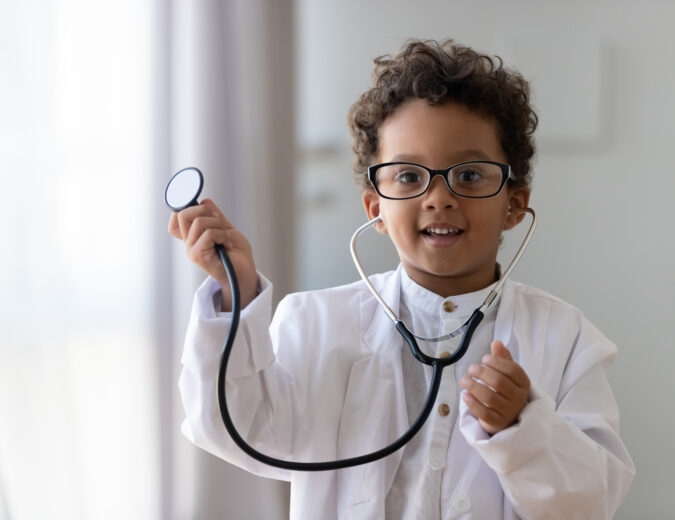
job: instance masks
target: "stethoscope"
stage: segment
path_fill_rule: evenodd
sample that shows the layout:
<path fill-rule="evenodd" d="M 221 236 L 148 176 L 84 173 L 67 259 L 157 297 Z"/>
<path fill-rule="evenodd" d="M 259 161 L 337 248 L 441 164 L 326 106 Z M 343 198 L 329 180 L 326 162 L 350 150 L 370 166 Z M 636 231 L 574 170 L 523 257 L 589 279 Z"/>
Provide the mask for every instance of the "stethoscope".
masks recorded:
<path fill-rule="evenodd" d="M 390 318 L 418 361 L 432 367 L 431 384 L 422 410 L 408 430 L 388 446 L 368 454 L 334 461 L 314 462 L 296 462 L 270 457 L 254 449 L 238 433 L 233 423 L 227 406 L 225 390 L 225 375 L 239 322 L 241 309 L 239 288 L 235 271 L 224 247 L 217 243 L 215 247 L 228 276 L 232 297 L 232 316 L 230 326 L 221 357 L 217 386 L 218 405 L 225 428 L 235 443 L 247 454 L 256 460 L 268 465 L 284 469 L 300 471 L 320 471 L 340 469 L 373 462 L 394 453 L 412 439 L 421 428 L 430 414 L 439 391 L 443 369 L 459 361 L 468 349 L 472 336 L 485 315 L 486 311 L 499 294 L 505 283 L 530 241 L 537 224 L 536 213 L 530 208 L 514 208 L 512 212 L 529 213 L 532 217 L 532 221 L 524 239 L 510 264 L 483 302 L 463 325 L 451 332 L 439 337 L 429 338 L 416 335 L 406 326 L 386 303 L 370 281 L 358 257 L 356 247 L 358 236 L 382 219 L 377 217 L 360 226 L 354 233 L 350 242 L 350 250 L 355 265 L 361 277 L 386 314 Z M 203 187 L 203 176 L 197 168 L 190 167 L 177 172 L 170 180 L 165 191 L 165 202 L 175 212 L 196 204 Z M 428 342 L 437 342 L 458 336 L 463 334 L 457 349 L 447 357 L 439 358 L 428 356 L 421 351 L 417 343 L 417 339 Z"/>

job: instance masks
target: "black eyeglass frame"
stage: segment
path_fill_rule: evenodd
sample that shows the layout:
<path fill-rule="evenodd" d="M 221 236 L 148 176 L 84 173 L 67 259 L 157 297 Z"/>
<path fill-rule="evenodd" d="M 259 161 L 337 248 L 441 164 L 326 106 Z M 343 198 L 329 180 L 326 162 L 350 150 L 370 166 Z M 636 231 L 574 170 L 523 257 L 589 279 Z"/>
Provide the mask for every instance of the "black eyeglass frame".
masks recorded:
<path fill-rule="evenodd" d="M 476 160 L 472 161 L 467 161 L 454 164 L 445 169 L 437 170 L 431 169 L 423 165 L 415 163 L 402 161 L 387 162 L 369 166 L 368 169 L 368 177 L 371 184 L 376 191 L 381 197 L 392 200 L 405 200 L 419 197 L 425 194 L 428 190 L 435 176 L 439 175 L 443 177 L 450 192 L 459 197 L 465 198 L 478 199 L 492 198 L 499 194 L 508 180 L 515 180 L 512 174 L 511 168 L 508 164 L 494 161 Z M 499 166 L 502 173 L 502 178 L 499 186 L 496 192 L 490 195 L 473 196 L 460 194 L 453 190 L 448 178 L 448 173 L 454 168 L 467 164 L 489 164 Z M 377 186 L 376 177 L 377 170 L 383 167 L 393 165 L 407 165 L 419 167 L 425 170 L 429 173 L 429 179 L 427 185 L 421 193 L 413 196 L 400 198 L 387 196 L 381 193 Z"/>

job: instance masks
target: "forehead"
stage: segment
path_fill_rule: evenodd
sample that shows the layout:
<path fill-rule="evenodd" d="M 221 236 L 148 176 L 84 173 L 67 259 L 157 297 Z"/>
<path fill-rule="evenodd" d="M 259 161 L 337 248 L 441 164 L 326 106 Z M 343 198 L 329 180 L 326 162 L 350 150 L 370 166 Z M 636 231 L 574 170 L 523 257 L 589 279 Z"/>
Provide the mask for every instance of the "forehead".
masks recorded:
<path fill-rule="evenodd" d="M 445 167 L 454 162 L 475 159 L 487 159 L 505 162 L 505 156 L 500 143 L 496 121 L 471 111 L 463 105 L 452 102 L 433 106 L 421 99 L 406 102 L 384 121 L 378 132 L 379 150 L 379 162 L 395 160 L 415 160 L 433 167 Z"/>

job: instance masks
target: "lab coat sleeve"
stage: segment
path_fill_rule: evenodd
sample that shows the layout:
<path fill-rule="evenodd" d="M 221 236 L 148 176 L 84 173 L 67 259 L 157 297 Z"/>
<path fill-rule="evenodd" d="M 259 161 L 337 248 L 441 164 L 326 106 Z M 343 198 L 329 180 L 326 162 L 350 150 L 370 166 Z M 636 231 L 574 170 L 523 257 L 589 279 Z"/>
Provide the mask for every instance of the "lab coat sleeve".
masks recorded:
<path fill-rule="evenodd" d="M 226 385 L 227 404 L 234 424 L 241 436 L 250 444 L 269 455 L 282 458 L 288 454 L 289 445 L 282 440 L 289 439 L 291 422 L 275 421 L 273 430 L 268 416 L 274 403 L 290 401 L 288 379 L 279 366 L 273 368 L 275 357 L 269 332 L 272 298 L 272 285 L 260 274 L 261 292 L 241 313 L 239 327 L 228 365 Z M 223 424 L 217 401 L 217 383 L 221 354 L 231 320 L 231 314 L 219 312 L 214 308 L 213 298 L 221 286 L 209 277 L 196 292 L 186 336 L 179 385 L 186 415 L 182 428 L 183 434 L 196 445 L 217 456 L 261 476 L 289 480 L 289 472 L 261 464 L 247 455 L 232 441 Z M 269 395 L 276 396 L 274 400 L 267 399 Z"/>
<path fill-rule="evenodd" d="M 519 516 L 525 519 L 611 519 L 624 498 L 635 474 L 633 462 L 618 435 L 618 409 L 604 370 L 615 356 L 616 347 L 586 322 L 564 372 L 556 400 L 546 393 L 533 380 L 529 399 L 516 424 L 490 437 L 461 400 L 460 428 L 466 440 L 496 473 L 504 491 Z"/>

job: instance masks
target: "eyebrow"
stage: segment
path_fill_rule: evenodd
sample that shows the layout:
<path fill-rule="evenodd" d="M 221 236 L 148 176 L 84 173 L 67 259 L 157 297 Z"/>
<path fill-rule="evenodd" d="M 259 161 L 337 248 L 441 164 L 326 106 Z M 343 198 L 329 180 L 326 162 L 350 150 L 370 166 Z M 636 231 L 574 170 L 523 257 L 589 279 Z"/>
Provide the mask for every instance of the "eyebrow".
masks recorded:
<path fill-rule="evenodd" d="M 460 160 L 455 160 L 454 163 L 475 160 L 487 160 L 489 161 L 494 160 L 484 152 L 479 150 L 464 150 L 452 156 Z M 420 162 L 420 157 L 413 154 L 398 154 L 386 162 Z M 451 162 L 447 164 L 454 164 Z"/>

